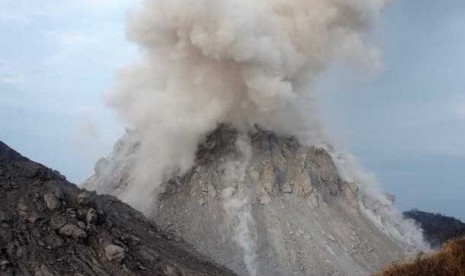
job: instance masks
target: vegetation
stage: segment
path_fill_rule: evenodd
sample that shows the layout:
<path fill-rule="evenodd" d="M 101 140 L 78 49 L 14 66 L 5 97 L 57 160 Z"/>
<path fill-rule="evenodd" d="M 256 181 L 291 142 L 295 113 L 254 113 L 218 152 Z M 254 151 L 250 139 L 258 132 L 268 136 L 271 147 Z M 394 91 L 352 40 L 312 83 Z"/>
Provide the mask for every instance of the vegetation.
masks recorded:
<path fill-rule="evenodd" d="M 376 276 L 465 276 L 465 237 L 461 238 L 455 239 L 445 243 L 439 252 L 424 257 L 420 257 L 412 261 L 404 263 L 396 263 L 386 268 L 379 274 Z"/>
<path fill-rule="evenodd" d="M 465 224 L 459 220 L 455 218 L 446 216 L 441 214 L 437 214 L 425 212 L 417 210 L 413 210 L 404 212 L 404 216 L 411 219 L 415 220 L 424 231 L 424 235 L 426 240 L 430 243 L 433 248 L 440 248 L 442 244 L 446 242 L 451 239 L 460 237 L 465 235 Z"/>

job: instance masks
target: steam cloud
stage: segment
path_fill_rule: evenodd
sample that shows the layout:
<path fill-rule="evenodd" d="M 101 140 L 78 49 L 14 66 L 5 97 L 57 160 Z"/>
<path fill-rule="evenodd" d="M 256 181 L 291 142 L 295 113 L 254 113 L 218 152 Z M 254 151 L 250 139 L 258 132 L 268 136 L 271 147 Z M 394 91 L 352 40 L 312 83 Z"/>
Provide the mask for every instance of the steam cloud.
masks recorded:
<path fill-rule="evenodd" d="M 226 162 L 224 166 L 224 175 L 226 187 L 222 192 L 223 206 L 227 218 L 230 222 L 228 224 L 233 226 L 233 239 L 243 251 L 244 263 L 249 276 L 256 276 L 258 271 L 256 234 L 255 231 L 255 221 L 252 215 L 252 208 L 246 187 L 243 183 L 245 181 L 246 171 L 252 157 L 252 149 L 247 136 L 241 136 L 236 142 L 236 149 L 240 155 L 237 159 Z"/>
<path fill-rule="evenodd" d="M 360 165 L 355 157 L 350 154 L 340 150 L 337 152 L 329 148 L 327 150 L 331 155 L 341 177 L 347 181 L 357 183 L 360 189 L 360 208 L 367 217 L 373 221 L 378 228 L 395 240 L 400 241 L 414 250 L 418 249 L 428 251 L 431 246 L 424 240 L 422 232 L 413 220 L 405 220 L 400 212 L 392 207 L 393 202 L 388 199 L 385 194 L 381 193 L 376 177 L 372 174 L 368 172 Z"/>
<path fill-rule="evenodd" d="M 377 51 L 365 43 L 364 34 L 376 20 L 386 0 L 157 0 L 146 0 L 140 9 L 128 17 L 127 37 L 140 47 L 141 59 L 121 72 L 116 86 L 108 95 L 108 101 L 137 133 L 141 146 L 130 185 L 122 198 L 137 208 L 145 211 L 162 187 L 161 183 L 174 174 L 185 172 L 193 165 L 195 152 L 199 142 L 220 123 L 229 123 L 244 131 L 255 124 L 277 131 L 292 134 L 300 133 L 304 130 L 313 135 L 319 134 L 317 115 L 310 110 L 307 121 L 315 121 L 310 126 L 299 121 L 295 107 L 300 100 L 312 93 L 308 86 L 325 68 L 333 60 L 351 62 L 355 61 L 367 67 L 376 68 L 379 64 Z"/>

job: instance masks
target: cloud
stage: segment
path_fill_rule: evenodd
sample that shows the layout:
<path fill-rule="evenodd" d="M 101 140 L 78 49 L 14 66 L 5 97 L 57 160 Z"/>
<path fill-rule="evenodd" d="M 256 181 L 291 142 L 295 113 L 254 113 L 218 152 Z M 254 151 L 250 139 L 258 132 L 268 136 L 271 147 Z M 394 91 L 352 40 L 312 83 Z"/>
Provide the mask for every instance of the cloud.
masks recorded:
<path fill-rule="evenodd" d="M 24 76 L 17 74 L 19 75 L 0 75 L 0 83 L 1 83 L 9 85 L 19 85 L 24 83 L 25 82 L 25 78 Z"/>
<path fill-rule="evenodd" d="M 41 1 L 27 0 L 17 0 L 13 1 L 7 0 L 0 0 L 0 22 L 14 21 L 33 21 L 42 18 L 50 19 L 55 18 L 64 18 L 68 20 L 70 19 L 70 15 L 74 15 L 94 13 L 103 14 L 111 14 L 118 10 L 125 10 L 130 7 L 135 5 L 141 1 L 139 0 L 67 0 L 59 1 L 45 0 Z"/>
<path fill-rule="evenodd" d="M 127 36 L 143 50 L 139 61 L 126 67 L 120 74 L 116 85 L 107 96 L 108 102 L 118 113 L 140 135 L 141 149 L 133 174 L 133 184 L 129 189 L 127 199 L 149 204 L 154 196 L 146 191 L 156 192 L 165 178 L 171 177 L 172 173 L 184 172 L 192 166 L 198 144 L 207 133 L 215 129 L 218 123 L 229 123 L 240 129 L 252 128 L 255 124 L 277 132 L 298 135 L 307 141 L 319 141 L 321 131 L 315 106 L 311 99 L 317 96 L 312 89 L 306 89 L 335 59 L 344 62 L 360 61 L 366 67 L 377 68 L 379 61 L 376 53 L 365 39 L 365 34 L 379 16 L 379 0 L 333 1 L 322 1 L 200 0 L 177 1 L 154 0 L 146 1 L 142 9 L 128 17 Z M 140 189 L 144 190 L 143 197 L 147 195 L 147 200 L 138 199 Z"/>
<path fill-rule="evenodd" d="M 135 2 L 139 2 L 136 0 L 137 1 L 131 0 L 80 0 L 81 3 L 88 6 L 88 7 L 99 8 L 106 8 L 104 9 L 112 8 L 116 8 L 125 7 L 129 6 Z"/>
<path fill-rule="evenodd" d="M 15 86 L 23 84 L 26 82 L 26 77 L 25 75 L 14 70 L 8 68 L 1 64 L 0 65 L 0 84 Z"/>
<path fill-rule="evenodd" d="M 465 119 L 465 101 L 463 101 L 458 103 L 457 103 L 455 107 L 455 112 L 459 119 Z"/>
<path fill-rule="evenodd" d="M 14 21 L 27 19 L 27 17 L 23 14 L 6 10 L 0 10 L 0 22 L 3 21 Z"/>
<path fill-rule="evenodd" d="M 63 15 L 63 11 L 67 8 L 66 1 L 62 1 L 62 4 L 57 4 L 56 1 L 45 0 L 45 1 L 22 0 L 12 1 L 4 0 L 0 0 L 0 5 L 2 8 L 0 11 L 0 21 L 32 21 L 39 18 L 44 17 L 48 18 L 61 16 Z"/>
<path fill-rule="evenodd" d="M 87 34 L 76 32 L 71 32 L 67 33 L 65 32 L 66 33 L 61 33 L 56 37 L 56 41 L 60 46 L 64 47 L 68 47 L 83 46 L 91 44 L 97 42 L 98 40 L 95 36 Z"/>
<path fill-rule="evenodd" d="M 78 31 L 72 30 L 68 31 L 54 30 L 55 31 L 46 32 L 45 35 L 47 43 L 50 44 L 49 50 L 52 52 L 46 57 L 42 65 L 47 67 L 60 66 L 79 55 L 85 56 L 86 52 L 89 51 L 97 45 L 103 43 L 102 39 L 95 34 L 84 31 Z"/>

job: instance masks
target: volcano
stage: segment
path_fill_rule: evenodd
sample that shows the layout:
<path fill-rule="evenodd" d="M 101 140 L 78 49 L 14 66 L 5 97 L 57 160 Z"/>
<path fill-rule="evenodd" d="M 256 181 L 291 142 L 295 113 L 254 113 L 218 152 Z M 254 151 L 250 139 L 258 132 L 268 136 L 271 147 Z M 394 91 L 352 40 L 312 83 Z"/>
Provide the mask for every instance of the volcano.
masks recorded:
<path fill-rule="evenodd" d="M 366 193 L 359 183 L 346 181 L 338 171 L 332 149 L 302 146 L 295 138 L 277 135 L 273 132 L 257 128 L 245 135 L 226 125 L 222 125 L 208 135 L 197 151 L 195 165 L 189 172 L 168 179 L 161 188 L 151 210 L 145 212 L 165 230 L 193 245 L 198 251 L 241 275 L 367 275 L 378 270 L 383 266 L 426 247 L 423 242 L 421 232 L 411 221 L 406 220 L 395 211 L 386 197 L 381 200 Z M 140 146 L 135 134 L 130 132 L 116 144 L 114 151 L 108 158 L 99 160 L 94 173 L 83 186 L 101 193 L 108 193 L 124 198 L 124 194 L 131 186 L 130 178 L 132 166 Z"/>

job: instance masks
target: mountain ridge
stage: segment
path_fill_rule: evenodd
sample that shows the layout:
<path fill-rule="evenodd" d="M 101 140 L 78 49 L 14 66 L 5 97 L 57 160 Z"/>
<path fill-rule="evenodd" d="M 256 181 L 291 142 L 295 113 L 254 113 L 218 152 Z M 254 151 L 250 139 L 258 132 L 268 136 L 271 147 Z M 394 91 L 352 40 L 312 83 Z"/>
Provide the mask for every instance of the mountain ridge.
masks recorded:
<path fill-rule="evenodd" d="M 235 275 L 230 271 L 213 263 L 194 251 L 190 246 L 178 238 L 161 230 L 152 222 L 147 220 L 142 214 L 112 196 L 87 192 L 70 183 L 59 173 L 24 157 L 0 141 L 0 275 L 39 275 L 43 276 L 64 275 Z"/>
<path fill-rule="evenodd" d="M 417 222 L 424 231 L 424 235 L 427 241 L 435 248 L 439 248 L 443 244 L 449 240 L 465 236 L 465 223 L 458 219 L 453 217 L 448 216 L 438 213 L 433 213 L 421 211 L 417 209 L 413 209 L 408 211 L 403 212 L 404 216 Z"/>

